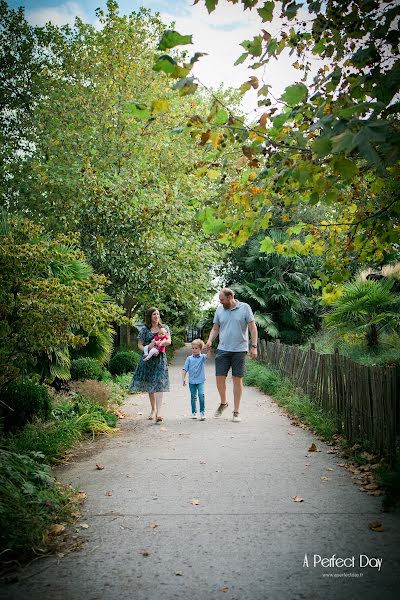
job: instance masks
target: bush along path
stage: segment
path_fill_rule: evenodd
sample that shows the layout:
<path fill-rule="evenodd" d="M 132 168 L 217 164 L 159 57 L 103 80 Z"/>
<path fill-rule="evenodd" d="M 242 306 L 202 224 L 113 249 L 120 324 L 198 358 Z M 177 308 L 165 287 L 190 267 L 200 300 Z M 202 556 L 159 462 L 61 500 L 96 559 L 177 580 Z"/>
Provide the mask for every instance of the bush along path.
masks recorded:
<path fill-rule="evenodd" d="M 181 384 L 181 368 L 189 346 L 178 351 L 171 369 L 171 392 L 166 394 L 165 419 L 161 426 L 147 420 L 148 400 L 145 394 L 131 395 L 123 408 L 126 418 L 121 421 L 121 434 L 94 443 L 73 463 L 60 468 L 58 474 L 62 480 L 84 490 L 87 495 L 81 518 L 71 532 L 85 541 L 79 551 L 34 562 L 21 572 L 18 582 L 1 588 L 2 598 L 39 600 L 45 593 L 54 600 L 74 600 L 80 598 L 116 600 L 135 600 L 228 598 L 232 600 L 290 600 L 310 597 L 327 600 L 343 597 L 367 600 L 395 598 L 400 546 L 400 514 L 381 512 L 381 499 L 360 492 L 329 446 L 317 439 L 310 431 L 294 426 L 271 399 L 253 387 L 245 387 L 241 413 L 242 423 L 230 421 L 232 404 L 220 419 L 213 418 L 218 399 L 214 381 L 212 359 L 207 366 L 206 397 L 206 421 L 191 420 L 188 392 Z M 314 442 L 319 452 L 308 451 Z"/>

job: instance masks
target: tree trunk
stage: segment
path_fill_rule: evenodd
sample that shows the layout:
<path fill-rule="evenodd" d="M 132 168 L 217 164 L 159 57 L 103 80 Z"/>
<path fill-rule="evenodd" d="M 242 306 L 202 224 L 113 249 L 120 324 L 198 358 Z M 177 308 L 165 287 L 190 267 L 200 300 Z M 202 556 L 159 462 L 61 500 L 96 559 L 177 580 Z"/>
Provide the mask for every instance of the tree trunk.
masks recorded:
<path fill-rule="evenodd" d="M 367 345 L 368 347 L 369 348 L 373 349 L 378 347 L 378 331 L 376 325 L 372 324 L 366 334 Z"/>

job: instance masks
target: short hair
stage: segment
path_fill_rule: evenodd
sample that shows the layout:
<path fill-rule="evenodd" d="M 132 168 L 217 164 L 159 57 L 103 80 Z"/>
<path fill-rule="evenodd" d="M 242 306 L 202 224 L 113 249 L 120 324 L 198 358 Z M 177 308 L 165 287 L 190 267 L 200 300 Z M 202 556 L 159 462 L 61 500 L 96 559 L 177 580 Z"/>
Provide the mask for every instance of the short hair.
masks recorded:
<path fill-rule="evenodd" d="M 222 289 L 221 292 L 227 297 L 231 296 L 234 297 L 235 292 L 230 288 L 226 287 Z"/>
<path fill-rule="evenodd" d="M 198 338 L 193 340 L 192 339 L 191 345 L 195 344 L 200 346 L 200 347 L 202 351 L 205 345 L 204 341 Z"/>
<path fill-rule="evenodd" d="M 150 329 L 152 324 L 151 319 L 152 314 L 156 311 L 159 310 L 157 307 L 151 307 L 147 309 L 145 316 L 145 325 Z M 158 322 L 159 327 L 162 327 L 161 319 L 160 317 L 159 324 Z"/>

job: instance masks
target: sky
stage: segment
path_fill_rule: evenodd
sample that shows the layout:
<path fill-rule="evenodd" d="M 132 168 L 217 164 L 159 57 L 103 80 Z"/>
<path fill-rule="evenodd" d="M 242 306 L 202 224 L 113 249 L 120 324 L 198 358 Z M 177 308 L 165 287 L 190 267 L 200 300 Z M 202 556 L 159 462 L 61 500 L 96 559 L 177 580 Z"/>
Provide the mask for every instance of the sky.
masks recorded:
<path fill-rule="evenodd" d="M 193 0 L 119 0 L 120 13 L 127 14 L 142 6 L 160 14 L 163 21 L 168 25 L 174 21 L 176 29 L 180 34 L 193 34 L 193 46 L 186 46 L 192 56 L 195 52 L 207 52 L 209 56 L 204 56 L 196 63 L 192 72 L 206 87 L 218 87 L 221 82 L 227 86 L 238 87 L 252 75 L 257 75 L 262 83 L 271 85 L 271 91 L 275 97 L 280 97 L 286 86 L 298 80 L 300 73 L 291 67 L 291 63 L 295 60 L 283 55 L 260 72 L 250 71 L 245 64 L 234 67 L 233 63 L 245 50 L 239 45 L 244 40 L 251 39 L 264 28 L 274 35 L 278 33 L 280 24 L 278 14 L 271 23 L 263 24 L 256 11 L 244 11 L 241 4 L 231 4 L 224 0 L 220 0 L 216 10 L 209 15 L 203 1 L 193 7 Z M 86 22 L 96 23 L 95 8 L 106 8 L 106 0 L 69 0 L 65 2 L 54 0 L 7 0 L 11 8 L 23 6 L 29 22 L 36 25 L 43 25 L 49 21 L 59 25 L 73 22 L 76 15 Z M 251 119 L 257 110 L 257 99 L 255 89 L 244 95 L 243 106 Z"/>

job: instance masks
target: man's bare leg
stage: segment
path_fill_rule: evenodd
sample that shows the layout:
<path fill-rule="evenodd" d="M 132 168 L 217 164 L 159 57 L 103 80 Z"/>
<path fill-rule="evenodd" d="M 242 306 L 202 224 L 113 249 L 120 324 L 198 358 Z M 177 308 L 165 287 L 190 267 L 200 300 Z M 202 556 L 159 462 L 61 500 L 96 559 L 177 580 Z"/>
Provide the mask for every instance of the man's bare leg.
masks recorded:
<path fill-rule="evenodd" d="M 239 413 L 240 408 L 240 404 L 243 390 L 243 378 L 239 377 L 234 377 L 233 375 L 232 379 L 233 383 L 234 409 L 234 413 Z"/>
<path fill-rule="evenodd" d="M 226 404 L 226 376 L 216 376 L 216 383 L 220 398 L 220 403 L 222 404 Z"/>

